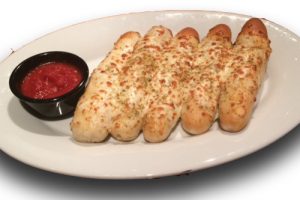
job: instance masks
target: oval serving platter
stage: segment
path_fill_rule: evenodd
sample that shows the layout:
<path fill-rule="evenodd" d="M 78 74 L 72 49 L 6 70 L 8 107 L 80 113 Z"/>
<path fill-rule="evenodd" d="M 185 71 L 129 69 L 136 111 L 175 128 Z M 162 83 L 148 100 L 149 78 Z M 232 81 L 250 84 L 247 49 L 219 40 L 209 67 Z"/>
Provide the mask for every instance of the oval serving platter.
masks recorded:
<path fill-rule="evenodd" d="M 231 134 L 221 131 L 216 122 L 207 134 L 196 136 L 191 136 L 185 133 L 179 124 L 166 142 L 156 144 L 151 144 L 144 142 L 142 136 L 130 143 L 123 143 L 110 139 L 104 143 L 94 144 L 83 144 L 77 143 L 72 139 L 69 127 L 70 119 L 55 121 L 43 121 L 32 116 L 24 110 L 19 102 L 9 90 L 8 81 L 10 75 L 15 66 L 25 59 L 35 54 L 47 51 L 66 51 L 79 55 L 87 62 L 91 71 L 103 58 L 121 34 L 129 30 L 138 31 L 143 34 L 153 25 L 163 25 L 169 28 L 175 33 L 182 28 L 189 26 L 193 27 L 199 32 L 201 37 L 205 36 L 209 29 L 218 23 L 225 23 L 231 27 L 234 41 L 244 22 L 251 17 L 249 16 L 223 12 L 201 11 L 155 11 L 120 15 L 97 19 L 70 26 L 46 35 L 24 46 L 12 54 L 0 64 L 0 118 L 2 125 L 0 137 L 0 144 L 1 150 L 18 160 L 32 166 L 53 172 L 69 175 L 91 178 L 110 179 L 128 179 L 151 178 L 179 174 L 203 169 L 225 163 L 252 153 L 274 142 L 286 134 L 300 123 L 300 94 L 299 90 L 300 80 L 300 44 L 299 37 L 285 28 L 267 20 L 263 20 L 268 30 L 273 51 L 269 63 L 265 80 L 258 100 L 260 105 L 255 108 L 250 124 L 244 130 L 237 134 Z"/>

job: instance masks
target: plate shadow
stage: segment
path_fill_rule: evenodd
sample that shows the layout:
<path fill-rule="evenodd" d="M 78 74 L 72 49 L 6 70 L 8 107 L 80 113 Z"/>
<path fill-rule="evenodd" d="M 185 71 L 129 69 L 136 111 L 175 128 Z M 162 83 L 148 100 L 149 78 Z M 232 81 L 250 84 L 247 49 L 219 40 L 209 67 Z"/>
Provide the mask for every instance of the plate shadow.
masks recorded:
<path fill-rule="evenodd" d="M 137 198 L 152 199 L 158 196 L 169 196 L 171 192 L 173 196 L 189 195 L 194 192 L 201 193 L 213 192 L 217 187 L 225 187 L 230 182 L 246 181 L 248 177 L 253 176 L 263 170 L 268 170 L 268 168 L 281 161 L 282 158 L 289 155 L 297 148 L 299 149 L 300 133 L 300 124 L 285 136 L 271 145 L 245 157 L 222 165 L 184 175 L 166 177 L 157 179 L 143 180 L 102 180 L 81 178 L 56 174 L 31 167 L 14 159 L 0 151 L 0 161 L 5 172 L 8 178 L 15 179 L 18 183 L 26 185 L 34 190 L 40 190 L 49 193 L 55 193 L 59 192 L 63 195 L 71 196 L 79 198 L 83 198 L 91 197 L 96 198 L 100 197 L 109 198 L 109 197 L 116 198 L 130 197 L 132 199 Z"/>
<path fill-rule="evenodd" d="M 57 131 L 58 130 L 53 130 L 45 124 L 44 125 L 43 120 L 37 118 L 28 113 L 22 106 L 19 100 L 18 99 L 13 97 L 9 102 L 8 105 L 8 114 L 12 121 L 18 126 L 27 131 L 37 134 L 45 135 L 50 136 L 68 136 L 66 133 Z"/>

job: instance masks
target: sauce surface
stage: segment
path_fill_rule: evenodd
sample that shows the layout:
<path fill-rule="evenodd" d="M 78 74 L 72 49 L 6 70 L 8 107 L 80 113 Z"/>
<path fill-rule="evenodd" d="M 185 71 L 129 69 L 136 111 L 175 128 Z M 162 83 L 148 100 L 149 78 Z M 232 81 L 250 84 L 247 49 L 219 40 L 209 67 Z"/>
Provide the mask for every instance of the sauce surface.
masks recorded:
<path fill-rule="evenodd" d="M 38 99 L 48 99 L 58 97 L 63 95 L 69 92 L 73 89 L 80 83 L 82 79 L 82 75 L 76 66 L 67 63 L 55 62 L 51 62 L 40 65 L 28 73 L 23 80 L 21 84 L 21 91 L 23 95 L 31 98 Z"/>

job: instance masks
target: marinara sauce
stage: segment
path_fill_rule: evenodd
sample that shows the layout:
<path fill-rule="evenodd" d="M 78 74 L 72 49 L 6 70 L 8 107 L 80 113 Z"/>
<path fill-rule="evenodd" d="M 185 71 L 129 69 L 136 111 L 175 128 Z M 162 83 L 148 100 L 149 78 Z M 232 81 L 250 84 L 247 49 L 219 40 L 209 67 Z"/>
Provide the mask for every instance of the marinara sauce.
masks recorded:
<path fill-rule="evenodd" d="M 23 80 L 21 86 L 21 91 L 23 95 L 31 98 L 38 99 L 49 99 L 61 96 L 69 92 L 77 86 L 82 80 L 82 75 L 75 65 L 74 67 L 72 64 L 57 62 L 51 62 L 40 65 L 28 73 Z"/>

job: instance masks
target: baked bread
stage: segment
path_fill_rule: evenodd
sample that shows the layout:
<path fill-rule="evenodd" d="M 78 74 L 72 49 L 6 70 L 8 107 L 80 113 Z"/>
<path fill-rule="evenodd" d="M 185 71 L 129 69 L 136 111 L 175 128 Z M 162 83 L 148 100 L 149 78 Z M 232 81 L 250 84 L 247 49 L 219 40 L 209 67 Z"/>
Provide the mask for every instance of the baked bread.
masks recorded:
<path fill-rule="evenodd" d="M 260 19 L 252 18 L 246 22 L 238 36 L 232 52 L 231 58 L 226 67 L 230 73 L 226 79 L 226 83 L 224 84 L 224 88 L 221 93 L 219 104 L 219 120 L 221 128 L 230 132 L 237 132 L 243 129 L 247 125 L 250 120 L 257 94 L 263 79 L 266 70 L 266 66 L 271 52 L 270 43 L 268 36 L 266 27 Z"/>
<path fill-rule="evenodd" d="M 199 44 L 199 36 L 196 30 L 189 27 L 182 30 L 174 37 L 168 28 L 161 26 L 153 26 L 142 38 L 138 32 L 128 32 L 122 35 L 115 44 L 113 49 L 93 72 L 85 92 L 78 102 L 71 125 L 71 129 L 75 140 L 81 142 L 100 142 L 105 140 L 110 134 L 119 141 L 131 141 L 138 137 L 142 129 L 145 141 L 152 142 L 161 142 L 167 139 L 180 118 L 183 129 L 194 135 L 205 133 L 210 128 L 219 114 L 219 123 L 222 129 L 231 132 L 241 131 L 247 124 L 251 116 L 258 91 L 262 82 L 271 50 L 266 28 L 261 20 L 253 18 L 246 22 L 238 36 L 236 42 L 232 45 L 230 28 L 224 24 L 220 24 L 210 29 L 206 37 Z"/>
<path fill-rule="evenodd" d="M 199 37 L 197 31 L 192 28 L 185 28 L 178 33 L 172 40 L 171 44 L 163 52 L 161 61 L 158 64 L 158 66 L 150 83 L 149 92 L 152 92 L 154 98 L 150 102 L 149 108 L 144 118 L 143 131 L 144 139 L 149 142 L 161 142 L 167 139 L 178 120 L 180 116 L 182 104 L 182 95 L 183 91 L 182 75 L 189 71 L 192 64 L 192 56 L 195 49 L 196 49 L 199 42 Z"/>
<path fill-rule="evenodd" d="M 185 94 L 186 98 L 182 110 L 181 119 L 182 119 L 181 123 L 184 130 L 191 134 L 200 134 L 205 132 L 210 128 L 214 121 L 218 108 L 218 104 L 221 87 L 221 74 L 224 69 L 225 63 L 229 56 L 229 51 L 232 47 L 231 40 L 231 31 L 229 27 L 223 24 L 219 24 L 211 29 L 205 38 L 201 41 L 197 51 L 194 54 L 193 58 L 194 62 L 193 66 L 189 71 L 186 76 L 185 86 L 186 90 Z"/>
<path fill-rule="evenodd" d="M 113 137 L 121 141 L 129 141 L 135 139 L 139 134 L 142 128 L 144 117 L 147 111 L 151 101 L 155 98 L 156 93 L 152 91 L 150 86 L 152 79 L 158 71 L 162 58 L 162 53 L 166 47 L 170 44 L 172 37 L 171 31 L 165 27 L 161 26 L 153 26 L 140 41 L 137 42 L 132 57 L 128 60 L 127 65 L 120 73 L 120 92 L 115 100 L 120 102 L 119 110 L 120 112 L 113 120 L 113 125 L 110 130 Z"/>
<path fill-rule="evenodd" d="M 71 129 L 74 139 L 81 142 L 101 142 L 107 137 L 112 123 L 112 119 L 119 113 L 118 102 L 115 101 L 116 95 L 119 90 L 119 79 L 120 73 L 126 65 L 127 61 L 132 55 L 135 44 L 140 38 L 140 34 L 136 32 L 127 32 L 121 36 L 115 44 L 113 49 L 93 72 L 91 76 L 85 92 L 81 97 L 77 105 L 71 125 Z"/>

